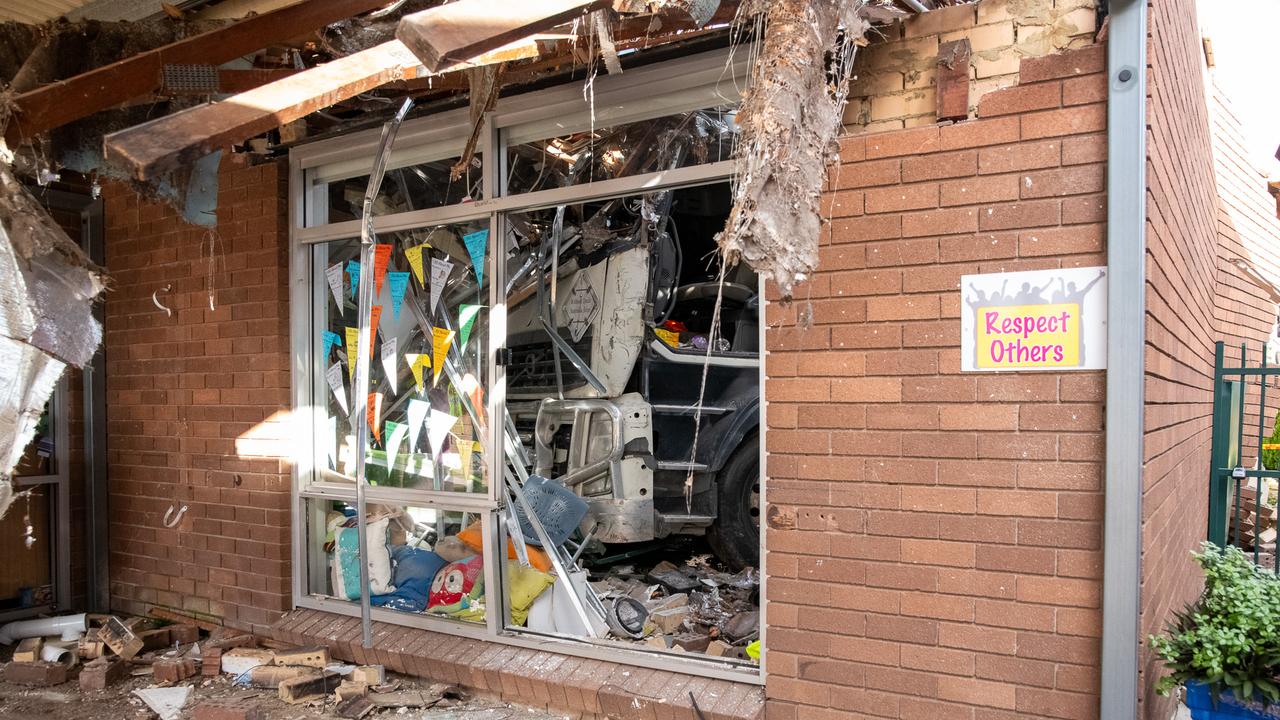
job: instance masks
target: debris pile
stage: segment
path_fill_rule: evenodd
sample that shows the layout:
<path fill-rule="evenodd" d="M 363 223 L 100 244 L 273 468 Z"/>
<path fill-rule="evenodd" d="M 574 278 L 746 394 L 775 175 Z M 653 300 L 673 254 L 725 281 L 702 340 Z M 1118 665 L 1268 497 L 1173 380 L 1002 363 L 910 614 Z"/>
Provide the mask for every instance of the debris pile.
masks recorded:
<path fill-rule="evenodd" d="M 751 566 L 733 574 L 716 569 L 709 555 L 693 555 L 682 566 L 665 560 L 646 571 L 638 571 L 634 565 L 617 565 L 607 570 L 602 578 L 591 583 L 609 610 L 607 617 L 611 636 L 659 649 L 752 661 L 759 658 L 759 573 Z"/>
<path fill-rule="evenodd" d="M 1245 550 L 1252 550 L 1256 545 L 1261 553 L 1265 553 L 1274 559 L 1277 533 L 1277 502 L 1268 482 L 1263 485 L 1263 496 L 1259 502 L 1258 478 L 1249 478 L 1241 483 L 1237 494 L 1234 487 L 1230 488 L 1231 492 L 1228 503 L 1228 509 L 1230 521 L 1228 538 L 1232 543 Z"/>
<path fill-rule="evenodd" d="M 3 682 L 44 689 L 77 680 L 81 693 L 125 692 L 162 720 L 238 717 L 247 720 L 265 717 L 264 708 L 269 703 L 308 706 L 332 716 L 351 719 L 364 718 L 378 711 L 458 706 L 471 698 L 458 686 L 442 684 L 419 685 L 412 679 L 390 677 L 382 665 L 355 665 L 334 661 L 326 647 L 292 647 L 236 630 L 205 624 L 211 632 L 204 633 L 195 625 L 137 617 L 124 619 L 108 615 L 73 615 L 12 623 L 0 629 L 0 641 L 17 640 L 11 659 L 3 668 Z"/>

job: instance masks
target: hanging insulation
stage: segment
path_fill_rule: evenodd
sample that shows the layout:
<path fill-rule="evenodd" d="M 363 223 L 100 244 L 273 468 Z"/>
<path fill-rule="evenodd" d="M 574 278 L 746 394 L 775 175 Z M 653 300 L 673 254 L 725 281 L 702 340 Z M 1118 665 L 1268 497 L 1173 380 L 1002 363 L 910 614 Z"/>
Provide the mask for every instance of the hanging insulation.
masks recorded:
<path fill-rule="evenodd" d="M 816 268 L 821 227 L 820 198 L 841 121 L 855 44 L 869 26 L 857 14 L 865 3 L 830 0 L 777 0 L 763 4 L 767 29 L 753 75 L 736 120 L 742 134 L 735 150 L 736 174 L 733 208 L 718 242 L 729 264 L 742 260 L 778 285 L 784 300 Z M 753 9 L 743 5 L 744 14 Z"/>

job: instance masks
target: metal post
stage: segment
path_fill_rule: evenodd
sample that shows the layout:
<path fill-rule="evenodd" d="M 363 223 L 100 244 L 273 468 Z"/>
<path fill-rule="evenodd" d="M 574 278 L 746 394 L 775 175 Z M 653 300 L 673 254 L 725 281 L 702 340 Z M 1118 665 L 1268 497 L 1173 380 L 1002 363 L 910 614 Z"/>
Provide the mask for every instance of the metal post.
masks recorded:
<path fill-rule="evenodd" d="M 1114 0 L 1110 4 L 1110 31 L 1107 43 L 1109 96 L 1108 101 L 1108 295 L 1104 557 L 1100 717 L 1104 720 L 1132 720 L 1138 713 L 1140 560 L 1142 544 L 1143 444 L 1145 310 L 1146 86 L 1147 0 Z"/>
<path fill-rule="evenodd" d="M 397 114 L 384 125 L 379 149 L 365 194 L 361 227 L 361 269 L 358 287 L 358 302 L 359 337 L 355 363 L 354 395 L 350 423 L 353 428 L 356 488 L 358 547 L 360 562 L 362 645 L 367 649 L 372 646 L 371 607 L 369 587 L 368 547 L 366 509 L 366 488 L 365 461 L 369 432 L 366 411 L 369 392 L 370 356 L 375 329 L 371 327 L 371 314 L 374 298 L 374 249 L 376 241 L 373 231 L 373 204 L 382 180 L 389 152 L 400 124 L 412 105 L 412 99 L 406 99 Z"/>
<path fill-rule="evenodd" d="M 1260 470 L 1267 470 L 1262 462 L 1263 446 L 1265 439 L 1266 394 L 1267 384 L 1267 350 L 1264 342 L 1261 348 L 1261 368 L 1263 373 L 1259 375 L 1260 394 L 1259 407 L 1257 450 L 1257 465 Z M 1266 491 L 1265 484 L 1267 480 L 1262 474 L 1255 477 L 1255 531 L 1253 545 L 1253 559 L 1255 564 L 1259 563 L 1261 524 L 1262 515 L 1261 510 L 1262 499 Z"/>

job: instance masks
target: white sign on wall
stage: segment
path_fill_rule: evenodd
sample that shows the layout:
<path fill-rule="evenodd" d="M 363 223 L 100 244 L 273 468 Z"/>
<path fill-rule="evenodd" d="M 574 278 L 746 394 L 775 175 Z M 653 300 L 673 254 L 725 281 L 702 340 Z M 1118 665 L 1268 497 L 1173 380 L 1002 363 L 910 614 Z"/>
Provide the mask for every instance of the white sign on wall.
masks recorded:
<path fill-rule="evenodd" d="M 1037 271 L 967 275 L 961 278 L 961 366 L 963 371 L 1055 370 L 1085 370 L 1106 368 L 1107 283 L 1105 266 Z"/>

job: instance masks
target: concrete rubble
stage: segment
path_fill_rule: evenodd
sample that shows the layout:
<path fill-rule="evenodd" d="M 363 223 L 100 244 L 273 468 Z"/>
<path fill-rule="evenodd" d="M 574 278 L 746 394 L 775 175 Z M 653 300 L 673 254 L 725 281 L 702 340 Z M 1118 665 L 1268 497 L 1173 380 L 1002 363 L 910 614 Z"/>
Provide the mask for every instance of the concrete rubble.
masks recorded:
<path fill-rule="evenodd" d="M 458 686 L 391 675 L 382 665 L 355 665 L 334 660 L 326 647 L 294 647 L 223 627 L 168 623 L 151 618 L 88 615 L 88 626 L 72 644 L 77 650 L 59 663 L 29 657 L 30 648 L 58 643 L 67 634 L 23 639 L 12 646 L 0 677 L 0 716 L 16 716 L 17 710 L 61 693 L 59 703 L 91 702 L 95 717 L 139 717 L 138 713 L 163 720 L 255 720 L 275 716 L 289 706 L 314 717 L 358 718 L 401 715 L 407 710 L 457 711 L 468 715 L 512 708 L 485 698 L 475 698 Z M 137 653 L 124 658 L 98 639 L 110 625 L 117 635 L 112 644 Z M 529 718 L 543 717 L 530 709 Z"/>

